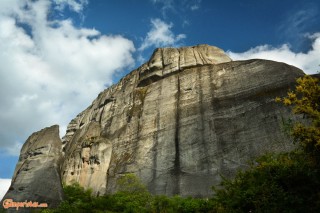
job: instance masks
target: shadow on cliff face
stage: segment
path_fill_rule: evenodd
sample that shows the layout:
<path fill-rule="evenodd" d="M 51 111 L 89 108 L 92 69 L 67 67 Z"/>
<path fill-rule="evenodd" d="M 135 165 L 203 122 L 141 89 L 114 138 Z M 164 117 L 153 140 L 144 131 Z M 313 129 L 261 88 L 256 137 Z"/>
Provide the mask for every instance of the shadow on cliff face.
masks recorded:
<path fill-rule="evenodd" d="M 274 103 L 275 96 L 282 96 L 295 82 L 296 78 L 305 75 L 301 70 L 283 63 L 264 60 L 232 61 L 221 49 L 206 45 L 199 45 L 194 47 L 172 48 L 160 48 L 156 50 L 149 61 L 126 76 L 118 83 L 100 93 L 90 106 L 71 121 L 64 136 L 57 149 L 50 149 L 44 156 L 52 160 L 50 164 L 40 164 L 44 167 L 50 168 L 57 180 L 55 184 L 60 184 L 57 190 L 51 190 L 58 193 L 54 198 L 61 199 L 61 182 L 69 184 L 75 181 L 85 188 L 92 188 L 93 194 L 100 195 L 117 192 L 117 180 L 127 173 L 134 173 L 153 194 L 175 195 L 199 197 L 208 197 L 212 195 L 211 186 L 221 184 L 221 175 L 232 178 L 239 169 L 246 169 L 250 160 L 267 152 L 279 152 L 292 150 L 294 147 L 291 142 L 281 130 L 282 118 L 290 114 L 288 109 Z M 27 141 L 21 154 L 29 153 L 27 159 L 38 159 L 42 154 L 41 148 L 56 143 L 56 135 L 45 139 L 46 144 L 35 141 L 31 143 Z M 26 171 L 15 175 L 25 181 L 35 181 L 38 176 L 40 180 L 50 180 L 49 172 L 36 169 L 30 178 L 21 174 L 31 174 L 28 167 L 23 167 Z M 44 191 L 47 197 L 50 193 L 51 187 L 45 187 Z M 14 185 L 19 183 L 13 180 L 13 188 L 18 189 Z M 18 170 L 24 161 L 17 165 Z M 44 181 L 40 188 L 46 186 Z"/>

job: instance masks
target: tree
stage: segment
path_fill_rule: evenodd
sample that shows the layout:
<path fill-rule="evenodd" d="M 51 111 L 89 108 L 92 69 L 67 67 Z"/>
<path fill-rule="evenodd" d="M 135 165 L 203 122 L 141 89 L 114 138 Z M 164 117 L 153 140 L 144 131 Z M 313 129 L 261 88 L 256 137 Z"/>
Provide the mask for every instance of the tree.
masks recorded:
<path fill-rule="evenodd" d="M 146 186 L 142 184 L 140 180 L 136 175 L 129 173 L 130 174 L 126 174 L 117 180 L 118 190 L 120 192 L 133 193 L 146 193 L 148 192 Z"/>
<path fill-rule="evenodd" d="M 281 102 L 287 106 L 293 106 L 291 111 L 295 114 L 301 115 L 305 118 L 307 118 L 307 121 L 299 121 L 293 124 L 293 126 L 291 130 L 291 134 L 296 142 L 300 144 L 307 153 L 311 154 L 311 156 L 319 162 L 320 158 L 320 82 L 318 78 L 305 75 L 306 76 L 297 79 L 297 84 L 294 91 L 289 91 L 286 97 L 280 98 L 276 98 L 276 102 Z"/>
<path fill-rule="evenodd" d="M 113 206 L 114 206 L 112 210 L 116 212 L 150 212 L 152 204 L 152 195 L 148 191 L 145 185 L 143 185 L 140 179 L 134 174 L 126 174 L 118 179 L 117 182 L 118 189 L 117 193 L 113 194 L 112 198 L 114 202 Z"/>
<path fill-rule="evenodd" d="M 277 155 L 273 154 L 264 155 L 256 160 L 256 164 L 252 164 L 251 168 L 246 171 L 239 172 L 233 180 L 224 179 L 222 183 L 223 189 L 212 188 L 216 193 L 213 198 L 214 206 L 218 213 L 231 212 L 237 213 L 246 212 L 286 212 L 290 213 L 299 212 L 319 212 L 320 208 L 319 201 L 319 197 L 320 193 L 319 189 L 320 185 L 319 172 L 315 169 L 314 164 L 309 161 L 306 153 L 300 150 L 296 150 L 292 152 Z"/>

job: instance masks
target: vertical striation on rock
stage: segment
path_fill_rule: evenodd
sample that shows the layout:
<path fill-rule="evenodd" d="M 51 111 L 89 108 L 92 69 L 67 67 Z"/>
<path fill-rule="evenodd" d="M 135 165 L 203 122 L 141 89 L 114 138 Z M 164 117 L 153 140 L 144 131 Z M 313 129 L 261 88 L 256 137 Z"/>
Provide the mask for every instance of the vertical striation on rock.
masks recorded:
<path fill-rule="evenodd" d="M 10 187 L 3 199 L 12 199 L 16 202 L 20 202 L 29 201 L 41 203 L 47 203 L 49 207 L 56 207 L 63 200 L 63 193 L 60 174 L 61 153 L 62 143 L 59 134 L 59 125 L 55 125 L 50 127 L 41 130 L 41 131 L 33 133 L 27 140 L 21 150 L 19 160 L 16 166 Z M 31 212 L 30 208 L 19 208 L 20 212 Z M 8 210 L 11 211 L 16 212 L 15 208 Z"/>
<path fill-rule="evenodd" d="M 135 173 L 153 194 L 158 194 L 206 197 L 211 195 L 211 186 L 220 184 L 221 176 L 232 177 L 240 169 L 245 169 L 249 160 L 267 152 L 276 152 L 287 151 L 293 148 L 292 143 L 281 130 L 282 119 L 290 114 L 288 109 L 274 102 L 274 97 L 285 95 L 288 89 L 294 85 L 296 78 L 305 75 L 301 70 L 283 63 L 265 60 L 232 61 L 221 49 L 206 44 L 191 47 L 171 48 L 160 48 L 155 50 L 149 61 L 127 75 L 118 83 L 101 92 L 88 108 L 71 121 L 61 143 L 57 125 L 44 129 L 31 135 L 22 148 L 11 186 L 5 197 L 17 200 L 31 200 L 48 203 L 50 208 L 56 206 L 62 199 L 61 182 L 68 184 L 75 182 L 86 188 L 91 188 L 96 196 L 117 191 L 117 180 L 126 173 Z"/>
<path fill-rule="evenodd" d="M 155 50 L 149 61 L 123 78 L 120 82 L 101 92 L 89 107 L 72 120 L 63 139 L 64 147 L 64 159 L 62 165 L 62 180 L 68 184 L 75 181 L 88 188 L 92 188 L 95 194 L 113 193 L 117 190 L 116 180 L 126 173 L 134 173 L 146 184 L 152 193 L 170 195 L 177 194 L 203 197 L 211 194 L 210 186 L 219 184 L 221 180 L 220 175 L 232 177 L 238 169 L 247 168 L 247 161 L 268 151 L 280 152 L 292 149 L 292 145 L 281 130 L 282 117 L 289 114 L 288 110 L 274 102 L 274 97 L 283 95 L 294 83 L 296 78 L 303 75 L 302 71 L 294 67 L 278 62 L 263 60 L 233 61 L 219 48 L 206 45 L 200 45 L 192 47 L 172 48 L 160 48 Z"/>

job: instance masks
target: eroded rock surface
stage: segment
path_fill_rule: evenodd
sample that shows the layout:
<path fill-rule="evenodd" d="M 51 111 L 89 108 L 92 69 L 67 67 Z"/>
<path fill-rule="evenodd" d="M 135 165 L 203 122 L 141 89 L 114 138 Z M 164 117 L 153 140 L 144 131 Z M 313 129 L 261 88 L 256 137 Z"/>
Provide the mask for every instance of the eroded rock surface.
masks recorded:
<path fill-rule="evenodd" d="M 238 169 L 247 168 L 247 161 L 268 151 L 279 152 L 292 149 L 292 144 L 281 130 L 282 118 L 289 114 L 288 109 L 274 102 L 274 98 L 285 94 L 289 87 L 293 85 L 296 78 L 303 75 L 302 71 L 294 67 L 278 62 L 263 60 L 233 61 L 218 48 L 205 45 L 192 47 L 177 48 L 160 48 L 156 50 L 149 61 L 123 78 L 118 84 L 112 86 L 101 93 L 89 107 L 72 120 L 63 139 L 64 147 L 64 159 L 62 165 L 62 180 L 67 183 L 75 181 L 86 187 L 92 188 L 95 194 L 111 193 L 117 190 L 116 179 L 127 173 L 135 173 L 152 193 L 171 195 L 175 194 L 205 197 L 211 194 L 211 186 L 219 184 L 221 180 L 220 174 L 231 178 Z"/>
<path fill-rule="evenodd" d="M 224 52 L 224 51 L 216 47 L 207 45 L 199 45 L 192 47 L 170 48 L 160 48 L 156 49 L 148 62 L 144 64 L 138 69 L 139 75 L 139 81 L 138 86 L 145 86 L 151 83 L 169 75 L 173 74 L 186 68 L 200 65 L 209 64 L 216 64 L 226 62 L 230 62 L 231 60 Z"/>
<path fill-rule="evenodd" d="M 34 133 L 30 136 L 22 147 L 18 163 L 17 163 L 11 185 L 3 200 L 8 199 L 12 199 L 16 202 L 20 202 L 29 201 L 41 203 L 47 203 L 49 207 L 55 207 L 63 200 L 63 194 L 60 173 L 62 142 L 59 136 L 59 125 L 54 125 L 54 126 L 46 128 Z M 20 208 L 19 212 L 29 212 L 33 209 L 27 208 Z M 10 208 L 9 211 L 16 212 L 16 208 Z"/>
<path fill-rule="evenodd" d="M 73 142 L 67 144 L 64 149 L 68 150 L 65 156 L 64 166 L 63 173 L 64 178 L 63 181 L 67 183 L 77 182 L 84 187 L 93 189 L 94 194 L 98 195 L 102 195 L 106 193 L 107 179 L 107 174 L 111 158 L 112 150 L 112 145 L 110 141 L 106 138 L 101 136 L 101 126 L 99 122 L 93 120 L 85 125 L 74 134 L 72 140 Z"/>

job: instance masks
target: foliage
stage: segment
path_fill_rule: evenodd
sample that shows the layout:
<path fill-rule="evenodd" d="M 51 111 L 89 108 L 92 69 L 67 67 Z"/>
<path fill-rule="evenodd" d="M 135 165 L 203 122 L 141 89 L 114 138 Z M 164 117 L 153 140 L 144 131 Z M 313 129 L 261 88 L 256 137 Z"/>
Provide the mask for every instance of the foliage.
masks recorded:
<path fill-rule="evenodd" d="M 112 210 L 118 212 L 147 212 L 151 207 L 152 197 L 150 193 L 148 192 L 146 188 L 137 177 L 133 174 L 127 174 L 122 177 L 118 179 L 117 183 L 118 187 L 118 192 L 110 197 L 113 201 L 113 206 Z"/>
<path fill-rule="evenodd" d="M 112 195 L 106 195 L 98 197 L 91 196 L 91 191 L 83 189 L 79 184 L 75 184 L 64 187 L 65 199 L 57 209 L 51 210 L 47 209 L 42 211 L 47 213 L 68 212 L 127 212 L 141 212 L 162 213 L 179 212 L 183 213 L 200 212 L 210 212 L 213 207 L 210 201 L 203 199 L 187 198 L 183 198 L 179 196 L 169 197 L 162 195 L 154 196 L 149 193 L 146 188 L 134 174 L 127 174 L 120 178 L 117 183 L 119 188 L 118 192 Z"/>
<path fill-rule="evenodd" d="M 295 114 L 303 115 L 304 118 L 308 118 L 308 121 L 304 122 L 297 122 L 293 124 L 293 128 L 291 130 L 291 134 L 298 143 L 303 147 L 305 151 L 312 155 L 319 163 L 320 157 L 320 93 L 320 79 L 306 75 L 303 77 L 297 79 L 297 85 L 294 91 L 289 91 L 286 97 L 282 98 L 276 98 L 276 102 L 281 102 L 288 106 L 293 105 L 292 112 Z"/>
<path fill-rule="evenodd" d="M 147 193 L 147 189 L 141 182 L 136 175 L 132 174 L 126 174 L 117 180 L 118 190 L 120 192 L 129 193 L 134 194 Z"/>
<path fill-rule="evenodd" d="M 301 151 L 293 151 L 293 152 L 276 155 L 270 154 L 263 156 L 256 161 L 257 166 L 253 164 L 250 169 L 244 172 L 239 172 L 234 180 L 224 180 L 221 184 L 225 187 L 221 189 L 213 188 L 216 193 L 213 199 L 213 201 L 218 212 L 320 212 L 320 185 L 319 172 L 314 166 L 308 155 Z"/>
<path fill-rule="evenodd" d="M 189 198 L 184 198 L 179 196 L 169 197 L 163 195 L 159 195 L 154 197 L 153 206 L 153 212 L 161 213 L 163 212 L 170 213 L 179 212 L 183 213 L 200 212 L 214 212 L 212 202 L 206 199 L 199 199 L 188 197 Z"/>
<path fill-rule="evenodd" d="M 63 187 L 65 197 L 64 201 L 60 204 L 58 208 L 54 210 L 47 209 L 42 211 L 47 213 L 54 212 L 63 212 L 67 213 L 82 212 L 90 212 L 93 207 L 93 202 L 94 198 L 91 196 L 92 192 L 90 189 L 86 190 L 77 183 L 75 183 L 71 185 L 67 185 Z"/>

